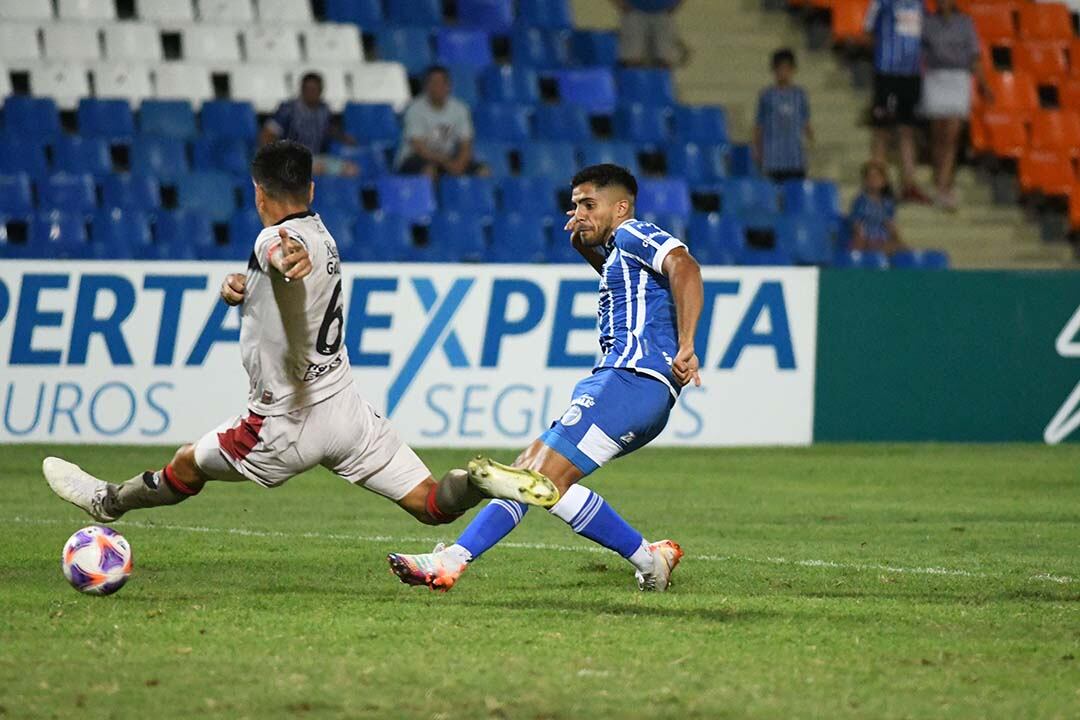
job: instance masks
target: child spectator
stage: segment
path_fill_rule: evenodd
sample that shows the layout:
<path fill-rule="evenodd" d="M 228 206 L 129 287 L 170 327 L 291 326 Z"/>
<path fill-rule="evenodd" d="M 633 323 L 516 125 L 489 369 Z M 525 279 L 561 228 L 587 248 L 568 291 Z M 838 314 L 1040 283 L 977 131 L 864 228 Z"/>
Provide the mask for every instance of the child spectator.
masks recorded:
<path fill-rule="evenodd" d="M 895 221 L 896 205 L 892 196 L 887 191 L 887 167 L 879 161 L 871 160 L 864 165 L 862 170 L 863 188 L 862 193 L 853 201 L 849 218 L 852 229 L 851 250 L 870 251 L 879 251 L 891 255 L 906 248 L 901 241 Z"/>
<path fill-rule="evenodd" d="M 810 119 L 810 105 L 804 89 L 793 83 L 797 65 L 794 53 L 787 48 L 776 51 L 772 56 L 771 65 L 775 80 L 775 84 L 763 90 L 759 96 L 754 134 L 754 150 L 762 172 L 777 182 L 793 179 L 803 179 L 806 175 L 806 159 L 803 138 L 812 141 L 813 135 Z"/>

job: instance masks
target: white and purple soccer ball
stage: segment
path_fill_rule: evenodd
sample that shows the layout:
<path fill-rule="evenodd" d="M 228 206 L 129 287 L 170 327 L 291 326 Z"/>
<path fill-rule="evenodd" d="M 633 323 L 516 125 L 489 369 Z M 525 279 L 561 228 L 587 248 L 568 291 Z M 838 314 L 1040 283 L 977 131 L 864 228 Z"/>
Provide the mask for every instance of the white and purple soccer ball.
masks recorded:
<path fill-rule="evenodd" d="M 120 589 L 126 582 L 132 570 L 132 554 L 130 546 L 124 537 L 110 528 L 102 526 L 89 526 L 75 532 L 65 544 L 62 556 L 62 567 L 65 577 L 76 590 L 85 593 L 99 595 L 109 595 Z"/>

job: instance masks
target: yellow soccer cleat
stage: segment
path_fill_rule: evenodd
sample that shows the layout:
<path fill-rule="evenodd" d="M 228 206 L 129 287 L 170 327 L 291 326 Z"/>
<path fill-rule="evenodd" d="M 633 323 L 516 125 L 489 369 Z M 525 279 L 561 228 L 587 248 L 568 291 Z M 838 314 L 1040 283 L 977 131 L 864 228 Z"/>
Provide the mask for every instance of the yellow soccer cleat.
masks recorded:
<path fill-rule="evenodd" d="M 549 508 L 556 504 L 560 497 L 559 491 L 547 477 L 534 470 L 516 468 L 496 462 L 489 458 L 478 457 L 468 463 L 468 472 L 471 483 L 490 497 L 516 501 L 545 508 Z"/>

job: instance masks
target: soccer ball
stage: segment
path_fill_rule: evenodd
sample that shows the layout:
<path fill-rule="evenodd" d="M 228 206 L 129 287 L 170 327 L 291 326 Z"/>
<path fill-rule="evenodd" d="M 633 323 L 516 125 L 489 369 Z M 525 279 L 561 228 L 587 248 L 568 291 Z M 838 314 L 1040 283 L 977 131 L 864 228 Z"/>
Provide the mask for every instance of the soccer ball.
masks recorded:
<path fill-rule="evenodd" d="M 132 570 L 132 554 L 130 546 L 124 537 L 110 528 L 101 526 L 88 526 L 74 533 L 65 544 L 62 556 L 62 567 L 65 577 L 76 590 L 85 593 L 99 595 L 109 595 L 120 589 L 126 582 Z"/>

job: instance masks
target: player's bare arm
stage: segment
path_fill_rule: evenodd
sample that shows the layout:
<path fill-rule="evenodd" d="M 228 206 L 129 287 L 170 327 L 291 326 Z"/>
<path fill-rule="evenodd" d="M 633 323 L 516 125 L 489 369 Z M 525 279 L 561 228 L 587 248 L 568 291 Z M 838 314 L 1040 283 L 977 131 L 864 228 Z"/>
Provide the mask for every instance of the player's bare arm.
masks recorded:
<path fill-rule="evenodd" d="M 229 273 L 223 281 L 220 292 L 221 299 L 232 307 L 240 304 L 244 301 L 246 286 L 246 274 L 242 273 Z"/>
<path fill-rule="evenodd" d="M 703 305 L 703 285 L 699 265 L 685 248 L 677 248 L 668 254 L 663 263 L 662 270 L 669 279 L 676 308 L 679 349 L 672 363 L 672 370 L 677 380 L 684 386 L 692 382 L 697 386 L 701 385 L 699 370 L 699 362 L 694 347 L 694 339 L 698 322 Z"/>
<path fill-rule="evenodd" d="M 300 242 L 290 236 L 284 227 L 278 228 L 279 242 L 270 247 L 269 254 L 269 263 L 290 281 L 299 280 L 309 275 L 312 270 L 312 263 L 306 247 Z"/>

